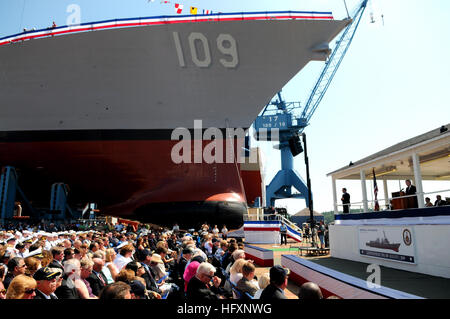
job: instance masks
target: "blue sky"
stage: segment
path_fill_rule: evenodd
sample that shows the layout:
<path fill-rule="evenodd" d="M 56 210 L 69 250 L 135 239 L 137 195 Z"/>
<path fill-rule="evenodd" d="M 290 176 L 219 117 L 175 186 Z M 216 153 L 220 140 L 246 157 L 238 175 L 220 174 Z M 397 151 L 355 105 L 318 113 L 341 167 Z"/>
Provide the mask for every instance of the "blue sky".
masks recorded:
<path fill-rule="evenodd" d="M 448 58 L 450 22 L 450 0 L 374 0 L 367 10 L 352 45 L 335 78 L 305 131 L 307 135 L 314 208 L 319 211 L 333 210 L 331 180 L 326 174 L 399 142 L 439 127 L 450 122 L 449 87 L 450 62 Z M 337 20 L 346 16 L 343 0 L 213 0 L 191 1 L 175 0 L 168 4 L 160 4 L 159 0 L 152 3 L 145 0 L 0 0 L 0 37 L 20 32 L 24 28 L 47 28 L 54 20 L 57 25 L 65 25 L 69 14 L 66 10 L 69 4 L 78 4 L 81 9 L 81 23 L 108 19 L 160 15 L 174 15 L 174 3 L 182 3 L 186 9 L 190 6 L 224 12 L 287 10 L 303 10 L 332 11 Z M 284 100 L 305 102 L 322 66 L 321 62 L 313 62 L 301 71 L 283 90 Z M 268 145 L 263 145 L 267 160 L 266 183 L 270 182 L 280 165 L 279 154 Z M 346 186 L 352 195 L 352 202 L 362 200 L 359 181 L 338 182 L 337 189 Z M 306 206 L 303 200 L 277 201 L 277 204 L 288 206 L 289 213 L 294 213 Z M 424 187 L 425 192 L 437 189 L 450 189 L 450 182 L 425 182 Z M 305 177 L 303 154 L 294 159 L 295 168 Z M 384 27 L 379 18 L 376 24 L 369 23 L 369 14 L 372 10 L 377 18 L 384 14 Z M 347 0 L 348 7 L 351 12 L 360 0 Z M 398 190 L 398 182 L 389 182 L 390 191 Z M 381 188 L 379 194 L 384 194 Z"/>

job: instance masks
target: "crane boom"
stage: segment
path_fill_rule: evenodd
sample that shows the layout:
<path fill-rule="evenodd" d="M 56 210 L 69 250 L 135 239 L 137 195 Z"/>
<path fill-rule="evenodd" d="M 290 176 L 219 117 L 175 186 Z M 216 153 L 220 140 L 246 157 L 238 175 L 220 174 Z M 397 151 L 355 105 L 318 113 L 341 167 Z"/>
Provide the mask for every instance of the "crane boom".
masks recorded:
<path fill-rule="evenodd" d="M 308 123 L 320 103 L 336 73 L 353 39 L 369 0 L 363 0 L 352 17 L 350 23 L 343 32 L 341 37 L 336 42 L 335 48 L 332 51 L 332 53 L 326 62 L 321 74 L 312 91 L 300 117 L 306 119 L 305 123 Z"/>
<path fill-rule="evenodd" d="M 260 133 L 267 133 L 267 127 L 270 131 L 275 130 L 279 135 L 279 143 L 277 147 L 281 152 L 281 168 L 266 188 L 266 207 L 274 206 L 276 199 L 293 198 L 304 198 L 312 212 L 312 196 L 310 184 L 306 185 L 299 174 L 294 170 L 293 163 L 293 157 L 303 152 L 303 149 L 299 137 L 299 135 L 309 123 L 311 118 L 321 101 L 336 73 L 353 39 L 369 0 L 362 0 L 357 8 L 351 18 L 348 18 L 348 24 L 337 41 L 327 61 L 326 61 L 321 73 L 302 111 L 297 112 L 302 114 L 298 117 L 294 113 L 302 108 L 301 102 L 285 102 L 281 96 L 281 92 L 277 93 L 278 100 L 268 103 L 259 117 L 257 117 L 254 123 L 256 140 L 260 140 Z M 295 188 L 299 193 L 294 193 L 291 188 Z M 306 150 L 306 142 L 304 138 L 304 144 Z"/>

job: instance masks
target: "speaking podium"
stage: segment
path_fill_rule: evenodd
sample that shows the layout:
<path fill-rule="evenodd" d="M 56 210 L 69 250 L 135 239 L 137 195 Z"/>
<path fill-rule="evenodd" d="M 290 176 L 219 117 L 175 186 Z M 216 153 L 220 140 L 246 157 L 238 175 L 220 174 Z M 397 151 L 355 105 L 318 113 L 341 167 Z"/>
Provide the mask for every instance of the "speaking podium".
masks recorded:
<path fill-rule="evenodd" d="M 417 200 L 417 196 L 408 197 L 404 198 L 401 196 L 405 196 L 405 193 L 402 191 L 398 192 L 393 192 L 392 194 L 391 207 L 392 210 L 396 210 L 412 208 L 416 208 L 418 207 Z"/>

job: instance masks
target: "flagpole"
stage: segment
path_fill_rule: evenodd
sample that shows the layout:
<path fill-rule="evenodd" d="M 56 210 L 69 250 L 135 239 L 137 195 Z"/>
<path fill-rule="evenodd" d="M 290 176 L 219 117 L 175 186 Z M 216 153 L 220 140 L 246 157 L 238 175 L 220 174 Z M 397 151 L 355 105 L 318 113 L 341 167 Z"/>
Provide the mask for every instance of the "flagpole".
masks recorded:
<path fill-rule="evenodd" d="M 374 186 L 372 182 L 372 186 L 371 197 L 372 205 L 373 211 L 375 206 L 374 203 Z M 375 179 L 375 174 L 374 177 Z"/>

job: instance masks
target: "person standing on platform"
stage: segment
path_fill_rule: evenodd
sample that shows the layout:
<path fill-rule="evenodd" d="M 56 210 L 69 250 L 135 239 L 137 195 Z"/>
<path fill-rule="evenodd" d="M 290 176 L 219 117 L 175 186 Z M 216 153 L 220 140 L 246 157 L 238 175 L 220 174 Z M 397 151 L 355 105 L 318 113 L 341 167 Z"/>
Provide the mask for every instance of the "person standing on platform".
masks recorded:
<path fill-rule="evenodd" d="M 405 194 L 406 196 L 415 195 L 416 193 L 416 187 L 413 185 L 412 185 L 410 180 L 409 179 L 405 181 L 407 188 L 406 186 Z M 418 206 L 417 196 L 412 196 L 414 197 L 407 197 L 408 199 L 408 208 L 417 208 Z M 411 198 L 413 199 L 410 199 Z"/>
<path fill-rule="evenodd" d="M 283 240 L 284 242 L 284 244 L 288 245 L 287 244 L 287 229 L 286 225 L 282 222 L 280 226 L 281 243 L 282 246 L 283 244 Z"/>
<path fill-rule="evenodd" d="M 406 180 L 405 182 L 407 186 L 405 192 L 406 195 L 412 195 L 416 194 L 416 187 L 413 185 L 412 185 L 410 180 Z"/>
<path fill-rule="evenodd" d="M 342 190 L 343 194 L 341 198 L 341 199 L 343 206 L 343 213 L 345 214 L 349 213 L 350 205 L 350 194 L 348 193 L 346 188 L 343 188 Z"/>
<path fill-rule="evenodd" d="M 325 235 L 325 227 L 323 221 L 321 220 L 318 226 L 317 230 L 317 234 L 319 238 L 320 249 L 321 248 L 325 248 L 324 233 Z"/>

